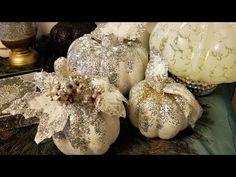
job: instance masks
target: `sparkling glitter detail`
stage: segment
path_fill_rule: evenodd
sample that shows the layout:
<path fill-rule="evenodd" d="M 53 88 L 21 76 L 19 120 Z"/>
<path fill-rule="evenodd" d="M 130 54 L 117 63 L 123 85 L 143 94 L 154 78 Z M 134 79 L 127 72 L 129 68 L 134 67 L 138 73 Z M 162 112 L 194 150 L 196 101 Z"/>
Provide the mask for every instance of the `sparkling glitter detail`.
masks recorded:
<path fill-rule="evenodd" d="M 184 119 L 184 115 L 183 115 L 182 111 L 178 110 L 181 108 L 177 105 L 179 104 L 174 103 L 173 96 L 167 96 L 166 94 L 166 96 L 162 102 L 160 106 L 160 120 L 164 125 L 167 121 L 169 125 L 173 127 L 180 126 L 178 125 L 183 124 L 186 119 Z M 185 120 L 182 120 L 183 119 Z"/>
<path fill-rule="evenodd" d="M 92 111 L 90 110 L 85 109 L 82 107 L 77 107 L 80 109 L 76 110 L 77 112 L 71 115 L 69 120 L 66 125 L 64 130 L 64 134 L 71 144 L 73 148 L 79 148 L 82 152 L 86 151 L 90 142 L 90 139 L 86 139 L 85 136 L 90 134 L 90 130 L 89 126 L 91 125 L 91 120 L 96 120 L 97 113 L 93 112 L 94 113 L 88 111 Z"/>
<path fill-rule="evenodd" d="M 163 90 L 164 90 L 165 93 L 174 94 L 172 95 L 180 96 L 188 103 L 191 108 L 189 111 L 187 107 L 185 107 L 184 111 L 190 112 L 189 116 L 186 117 L 186 120 L 187 118 L 189 124 L 194 128 L 196 121 L 201 117 L 203 110 L 198 102 L 195 98 L 193 94 L 183 85 L 178 83 L 168 83 L 170 84 L 166 84 L 166 85 Z"/>
<path fill-rule="evenodd" d="M 179 77 L 176 76 L 172 74 L 171 76 L 175 81 L 184 85 L 195 95 L 198 96 L 205 96 L 211 93 L 215 90 L 218 85 L 216 84 L 210 84 L 198 81 L 191 81 L 191 80 Z"/>
<path fill-rule="evenodd" d="M 21 99 L 17 99 L 13 101 L 11 105 L 6 109 L 1 112 L 6 113 L 11 113 L 13 115 L 21 114 L 22 115 L 26 118 L 34 117 L 36 113 L 36 111 L 32 112 L 29 107 L 28 105 L 28 101 L 34 97 L 34 96 L 39 95 L 39 93 L 29 92 L 30 93 L 26 93 Z"/>
<path fill-rule="evenodd" d="M 110 83 L 115 85 L 123 94 L 130 90 L 130 86 L 126 88 L 122 88 L 122 80 L 124 76 L 126 80 L 129 76 L 131 81 L 137 75 L 133 74 L 132 76 L 128 74 L 134 72 L 135 67 L 141 64 L 144 71 L 146 67 L 146 62 L 148 59 L 148 54 L 145 48 L 139 43 L 134 40 L 128 42 L 115 36 L 114 34 L 105 34 L 98 30 L 93 35 L 87 34 L 79 38 L 73 42 L 69 49 L 68 54 L 68 65 L 70 71 L 75 70 L 82 75 L 96 76 L 97 77 L 103 78 L 107 77 L 109 79 Z M 136 71 L 140 79 L 135 82 L 136 83 L 144 78 L 144 72 L 139 71 Z M 142 53 L 142 55 L 139 54 Z"/>
<path fill-rule="evenodd" d="M 175 82 L 172 78 L 168 78 L 168 74 L 167 61 L 160 55 L 158 51 L 151 50 L 150 55 L 150 60 L 147 67 L 145 80 L 141 81 L 132 88 L 130 92 L 130 97 L 129 99 L 131 112 L 130 113 L 130 117 L 133 123 L 136 127 L 140 129 L 143 134 L 149 137 L 154 137 L 158 136 L 165 139 L 173 138 L 177 133 L 185 128 L 189 125 L 194 126 L 197 120 L 201 117 L 202 113 L 202 108 L 191 93 L 185 86 Z"/>
<path fill-rule="evenodd" d="M 160 53 L 156 50 L 151 50 L 150 53 L 150 60 L 147 66 L 147 69 L 145 74 L 145 78 L 150 86 L 154 89 L 159 92 L 163 89 L 165 83 L 168 77 L 168 72 L 167 61 L 165 58 L 161 57 Z"/>
<path fill-rule="evenodd" d="M 142 105 L 139 105 L 139 113 L 140 117 L 139 122 L 139 127 L 143 132 L 147 132 L 149 131 L 149 127 L 155 126 L 155 125 L 159 127 L 160 129 L 163 126 L 159 120 L 160 119 L 154 119 L 157 114 L 158 116 L 158 104 L 155 98 L 156 97 L 148 97 L 145 101 L 140 104 Z"/>
<path fill-rule="evenodd" d="M 36 82 L 36 86 L 39 88 L 40 92 L 32 92 L 25 94 L 25 96 L 20 99 L 15 100 L 9 108 L 3 111 L 15 114 L 21 114 L 27 118 L 36 116 L 40 119 L 37 133 L 35 139 L 36 143 L 39 143 L 45 139 L 55 137 L 55 139 L 64 138 L 69 142 L 74 149 L 80 149 L 80 152 L 87 152 L 90 143 L 94 143 L 90 138 L 95 136 L 100 143 L 105 145 L 111 143 L 109 141 L 107 129 L 104 117 L 101 115 L 104 113 L 109 116 L 117 118 L 126 116 L 125 108 L 122 102 L 127 102 L 123 95 L 118 91 L 116 87 L 110 84 L 108 80 L 97 78 L 91 78 L 84 75 L 79 75 L 75 72 L 72 71 L 67 74 L 60 69 L 67 67 L 67 60 L 64 58 L 60 58 L 55 63 L 55 73 L 48 73 L 44 72 L 36 73 L 34 77 Z M 60 136 L 62 132 L 65 136 Z"/>
<path fill-rule="evenodd" d="M 1 87 L 0 88 L 0 112 L 7 108 L 12 102 L 13 101 L 22 97 L 28 92 L 33 92 L 35 89 L 35 85 L 33 81 L 33 77 L 30 77 L 30 75 L 27 75 L 23 76 L 17 76 L 5 79 L 1 79 L 0 82 Z"/>
<path fill-rule="evenodd" d="M 50 73 L 50 74 L 46 72 L 37 72 L 39 73 L 35 73 L 34 77 L 36 85 L 40 90 L 42 92 L 46 91 L 44 90 L 49 90 L 53 88 L 53 87 L 57 87 L 58 89 L 59 85 L 59 79 L 57 78 L 55 73 Z"/>
<path fill-rule="evenodd" d="M 134 60 L 129 60 L 128 63 L 128 73 L 132 73 L 133 72 L 134 64 Z"/>
<path fill-rule="evenodd" d="M 0 22 L 0 40 L 7 41 L 15 41 L 19 40 L 26 39 L 35 35 L 36 35 L 36 24 L 33 22 Z"/>

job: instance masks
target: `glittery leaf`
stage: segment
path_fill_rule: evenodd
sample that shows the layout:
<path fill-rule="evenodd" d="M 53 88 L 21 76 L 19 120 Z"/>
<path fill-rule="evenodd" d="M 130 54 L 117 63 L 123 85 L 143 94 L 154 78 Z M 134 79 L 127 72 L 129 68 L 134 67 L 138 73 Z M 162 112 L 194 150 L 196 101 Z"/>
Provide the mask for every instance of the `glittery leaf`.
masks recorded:
<path fill-rule="evenodd" d="M 52 135 L 63 130 L 68 119 L 70 114 L 66 106 L 62 106 L 55 101 L 50 101 L 48 97 L 45 95 L 41 95 L 39 96 L 34 98 L 33 100 L 29 101 L 30 108 L 32 109 L 39 110 L 43 110 L 44 114 L 40 117 L 40 121 L 35 139 L 36 143 L 40 143 L 42 141 L 47 138 L 51 138 Z"/>
<path fill-rule="evenodd" d="M 123 97 L 123 95 L 118 92 L 106 92 L 102 94 L 98 97 L 98 100 L 101 100 L 97 103 L 96 107 L 99 111 L 112 115 L 119 117 L 123 117 L 124 118 L 126 117 L 126 113 L 124 105 L 122 102 L 127 100 Z"/>
<path fill-rule="evenodd" d="M 190 116 L 189 115 L 188 120 L 191 126 L 194 127 L 196 122 L 201 116 L 203 112 L 203 110 L 198 102 L 193 95 L 184 85 L 177 83 L 170 83 L 165 86 L 164 91 L 165 93 L 169 93 L 177 95 L 179 95 L 185 99 L 189 103 L 187 104 L 191 105 L 192 109 Z"/>

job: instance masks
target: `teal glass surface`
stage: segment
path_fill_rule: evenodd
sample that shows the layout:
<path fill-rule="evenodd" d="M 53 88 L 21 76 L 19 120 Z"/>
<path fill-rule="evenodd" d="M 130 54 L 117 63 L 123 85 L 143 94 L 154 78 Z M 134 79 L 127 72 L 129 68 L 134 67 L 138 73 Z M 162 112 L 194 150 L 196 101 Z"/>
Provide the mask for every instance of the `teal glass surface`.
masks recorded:
<path fill-rule="evenodd" d="M 193 147 L 192 148 L 196 150 L 197 154 L 204 154 L 202 155 L 211 154 L 217 154 L 221 155 L 226 154 L 236 154 L 236 119 L 235 114 L 233 110 L 231 99 L 232 99 L 232 92 L 235 89 L 232 89 L 232 84 L 230 87 L 226 84 L 220 86 L 211 94 L 207 96 L 198 98 L 201 104 L 207 105 L 207 115 L 204 115 L 198 122 L 196 126 L 196 130 L 203 136 L 199 139 L 193 139 L 193 143 L 189 144 Z"/>

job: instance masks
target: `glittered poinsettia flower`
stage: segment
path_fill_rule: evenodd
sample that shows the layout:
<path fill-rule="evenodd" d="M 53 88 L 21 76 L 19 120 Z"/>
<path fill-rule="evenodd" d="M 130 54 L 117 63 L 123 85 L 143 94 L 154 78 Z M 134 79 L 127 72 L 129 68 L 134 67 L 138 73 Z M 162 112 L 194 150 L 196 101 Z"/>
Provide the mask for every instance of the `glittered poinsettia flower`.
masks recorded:
<path fill-rule="evenodd" d="M 40 72 L 35 74 L 35 78 L 36 84 L 40 91 L 35 93 L 28 93 L 21 99 L 14 102 L 9 109 L 15 109 L 17 114 L 22 114 L 27 118 L 34 116 L 37 116 L 40 120 L 35 140 L 37 144 L 44 140 L 52 137 L 57 147 L 65 154 L 104 154 L 119 135 L 120 125 L 119 117 L 126 117 L 126 112 L 123 102 L 127 102 L 123 95 L 117 90 L 117 88 L 109 83 L 108 79 L 94 78 L 79 75 L 74 72 L 69 72 L 67 68 L 67 58 L 60 57 L 54 64 L 55 72 L 53 73 Z"/>

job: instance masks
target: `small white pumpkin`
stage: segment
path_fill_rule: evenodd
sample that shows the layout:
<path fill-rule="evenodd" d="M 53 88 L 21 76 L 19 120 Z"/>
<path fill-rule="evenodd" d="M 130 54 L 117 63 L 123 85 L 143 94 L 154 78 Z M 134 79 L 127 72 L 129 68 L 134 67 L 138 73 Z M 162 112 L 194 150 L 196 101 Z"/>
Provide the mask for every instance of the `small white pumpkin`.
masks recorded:
<path fill-rule="evenodd" d="M 36 84 L 40 90 L 40 92 L 34 93 L 28 93 L 21 99 L 16 101 L 10 106 L 9 110 L 14 109 L 16 114 L 23 114 L 27 119 L 34 116 L 39 118 L 40 120 L 35 140 L 36 143 L 40 143 L 44 140 L 52 137 L 55 144 L 64 154 L 73 155 L 103 154 L 108 150 L 110 146 L 118 137 L 120 130 L 120 123 L 119 118 L 127 116 L 123 102 L 127 102 L 121 93 L 117 89 L 117 88 L 109 83 L 108 79 L 92 78 L 85 76 L 80 76 L 75 73 L 72 73 L 68 71 L 66 58 L 61 57 L 54 63 L 55 73 L 50 73 L 42 72 L 35 75 Z"/>
<path fill-rule="evenodd" d="M 168 72 L 167 61 L 159 55 L 161 54 L 155 50 L 150 51 L 150 60 L 148 64 L 145 76 L 146 76 L 145 80 L 140 82 L 131 88 L 129 98 L 129 118 L 132 124 L 137 128 L 138 128 L 143 135 L 149 138 L 159 137 L 163 139 L 169 139 L 175 137 L 179 132 L 185 128 L 190 125 L 194 127 L 196 122 L 201 116 L 202 112 L 202 108 L 194 97 L 188 89 L 184 86 L 178 83 L 176 83 L 168 77 Z"/>
<path fill-rule="evenodd" d="M 193 81 L 197 81 L 209 84 L 217 84 L 235 82 L 236 80 L 236 32 L 235 23 L 158 23 L 153 30 L 150 37 L 150 47 L 160 51 L 161 55 L 168 60 L 168 67 L 170 72 L 175 75 L 182 78 Z"/>
<path fill-rule="evenodd" d="M 94 30 L 91 34 L 84 35 L 84 36 L 79 38 L 72 43 L 68 51 L 68 56 L 67 54 L 69 71 L 75 70 L 81 75 L 85 75 L 102 77 L 108 77 L 110 83 L 115 85 L 119 89 L 121 93 L 125 94 L 129 91 L 132 86 L 143 79 L 146 67 L 148 60 L 148 50 L 143 46 L 149 46 L 146 44 L 149 36 L 147 38 L 148 33 L 144 25 L 140 24 L 133 24 L 125 25 L 121 22 L 121 26 L 116 24 L 108 23 L 106 26 L 102 25 Z M 119 29 L 123 29 L 120 32 Z"/>

